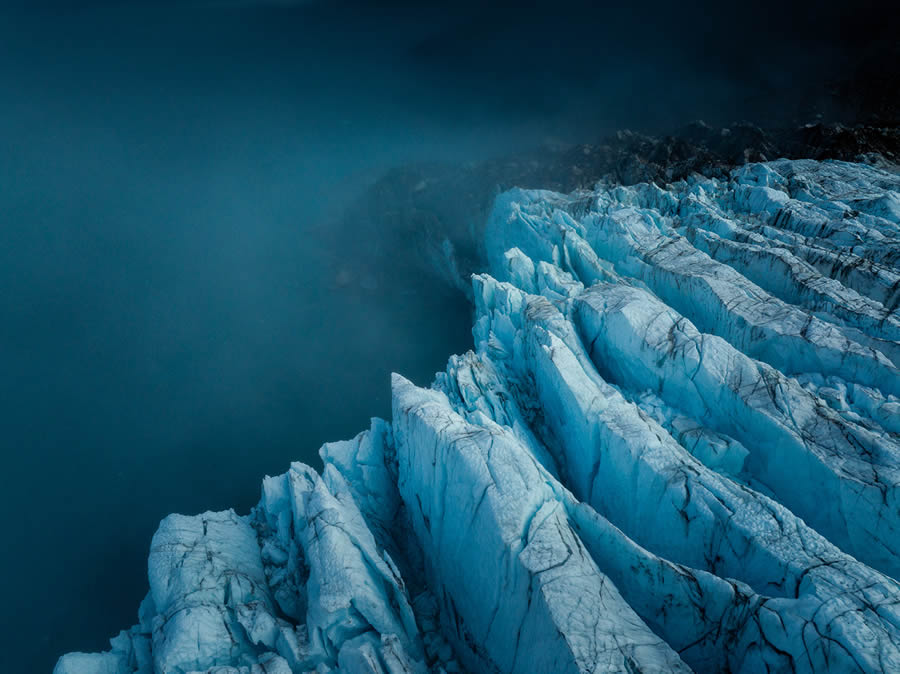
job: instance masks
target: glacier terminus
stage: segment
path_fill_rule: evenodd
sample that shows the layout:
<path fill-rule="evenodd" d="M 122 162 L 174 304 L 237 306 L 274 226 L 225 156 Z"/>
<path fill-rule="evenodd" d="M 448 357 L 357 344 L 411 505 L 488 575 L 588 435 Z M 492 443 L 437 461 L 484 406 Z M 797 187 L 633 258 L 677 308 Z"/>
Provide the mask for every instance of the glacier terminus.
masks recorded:
<path fill-rule="evenodd" d="M 55 674 L 221 674 L 493 672 L 900 672 L 900 176 L 888 167 L 838 161 L 780 160 L 742 165 L 723 178 L 695 176 L 669 184 L 599 185 L 569 194 L 516 188 L 498 195 L 483 231 L 484 269 L 471 277 L 475 350 L 452 357 L 428 389 L 393 375 L 391 420 L 376 419 L 354 439 L 322 446 L 322 471 L 295 462 L 281 475 L 263 479 L 260 503 L 248 514 L 213 512 L 165 517 L 149 546 L 149 593 L 138 610 L 138 623 L 113 638 L 108 652 L 64 654 Z"/>

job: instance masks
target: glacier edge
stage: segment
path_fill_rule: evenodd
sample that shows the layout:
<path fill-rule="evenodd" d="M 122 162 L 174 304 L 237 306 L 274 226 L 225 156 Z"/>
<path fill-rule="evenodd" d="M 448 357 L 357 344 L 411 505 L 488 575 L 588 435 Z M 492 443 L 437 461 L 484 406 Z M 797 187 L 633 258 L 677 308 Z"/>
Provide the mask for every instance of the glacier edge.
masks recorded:
<path fill-rule="evenodd" d="M 429 389 L 392 377 L 392 421 L 378 420 L 354 439 L 322 446 L 322 472 L 296 462 L 282 475 L 264 478 L 260 504 L 246 517 L 230 511 L 164 518 L 150 546 L 149 591 L 134 626 L 113 639 L 105 654 L 64 654 L 55 674 L 366 672 L 457 672 L 900 671 L 900 212 L 900 175 L 853 163 L 780 160 L 736 168 L 726 180 L 696 177 L 667 186 L 602 187 L 569 195 L 517 188 L 497 196 L 485 231 L 486 273 L 473 276 L 475 350 L 451 358 Z"/>

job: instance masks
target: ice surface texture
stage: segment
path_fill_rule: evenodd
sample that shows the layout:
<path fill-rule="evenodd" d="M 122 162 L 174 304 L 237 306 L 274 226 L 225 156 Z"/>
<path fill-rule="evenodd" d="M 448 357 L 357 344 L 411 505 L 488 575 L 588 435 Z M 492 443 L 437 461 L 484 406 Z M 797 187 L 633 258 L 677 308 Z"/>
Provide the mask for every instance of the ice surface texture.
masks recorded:
<path fill-rule="evenodd" d="M 473 276 L 476 351 L 453 357 L 429 390 L 394 375 L 392 423 L 379 420 L 355 439 L 322 447 L 323 473 L 301 464 L 263 482 L 262 501 L 248 517 L 229 512 L 165 518 L 152 542 L 149 562 L 150 592 L 139 611 L 139 624 L 115 638 L 108 653 L 65 655 L 56 674 L 356 672 L 439 672 L 900 671 L 900 187 L 900 176 L 860 164 L 783 160 L 736 169 L 727 180 L 697 178 L 661 188 L 648 184 L 568 194 L 516 189 L 498 196 L 485 233 L 489 273 Z"/>

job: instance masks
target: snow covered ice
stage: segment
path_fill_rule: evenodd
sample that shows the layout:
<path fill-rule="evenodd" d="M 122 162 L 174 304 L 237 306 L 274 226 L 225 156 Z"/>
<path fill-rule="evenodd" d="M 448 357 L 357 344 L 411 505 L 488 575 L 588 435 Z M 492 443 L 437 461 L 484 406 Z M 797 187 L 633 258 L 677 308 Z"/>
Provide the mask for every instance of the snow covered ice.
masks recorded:
<path fill-rule="evenodd" d="M 227 512 L 165 518 L 150 546 L 148 596 L 140 607 L 138 624 L 113 639 L 107 653 L 63 655 L 56 674 L 364 672 L 803 672 L 900 671 L 900 200 L 900 176 L 862 164 L 781 160 L 737 168 L 726 181 L 699 177 L 667 186 L 604 187 L 568 195 L 536 190 L 510 190 L 497 198 L 485 231 L 486 269 L 473 277 L 475 351 L 452 357 L 428 390 L 394 375 L 391 423 L 377 419 L 355 439 L 324 445 L 322 474 L 301 463 L 263 482 L 261 501 L 248 516 Z"/>

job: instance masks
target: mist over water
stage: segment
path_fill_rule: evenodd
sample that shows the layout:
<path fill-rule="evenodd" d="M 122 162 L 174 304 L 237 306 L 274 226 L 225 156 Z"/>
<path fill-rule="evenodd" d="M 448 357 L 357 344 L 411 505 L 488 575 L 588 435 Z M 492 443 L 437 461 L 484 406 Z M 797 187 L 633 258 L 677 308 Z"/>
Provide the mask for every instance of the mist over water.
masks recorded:
<path fill-rule="evenodd" d="M 147 589 L 146 558 L 152 533 L 163 515 L 233 507 L 244 513 L 257 501 L 261 476 L 283 472 L 293 459 L 318 465 L 317 449 L 324 441 L 348 438 L 367 427 L 370 415 L 389 416 L 389 372 L 397 371 L 425 385 L 451 354 L 470 348 L 470 309 L 461 295 L 426 277 L 413 287 L 388 280 L 379 286 L 353 274 L 335 275 L 343 251 L 329 247 L 323 228 L 353 225 L 340 219 L 343 209 L 387 169 L 423 160 L 469 161 L 518 151 L 550 139 L 585 140 L 621 126 L 659 128 L 700 117 L 723 122 L 751 106 L 768 115 L 767 93 L 791 85 L 791 74 L 823 75 L 810 61 L 844 62 L 832 43 L 806 43 L 791 69 L 771 70 L 750 57 L 708 58 L 725 40 L 714 28 L 687 29 L 686 8 L 660 7 L 661 16 L 573 7 L 545 15 L 513 5 L 432 7 L 410 3 L 97 2 L 1 10 L 0 19 L 0 312 L 0 431 L 3 461 L 0 508 L 4 518 L 0 671 L 47 671 L 64 650 L 101 650 L 116 630 L 136 622 L 135 608 Z M 416 252 L 397 250 L 398 261 Z"/>

